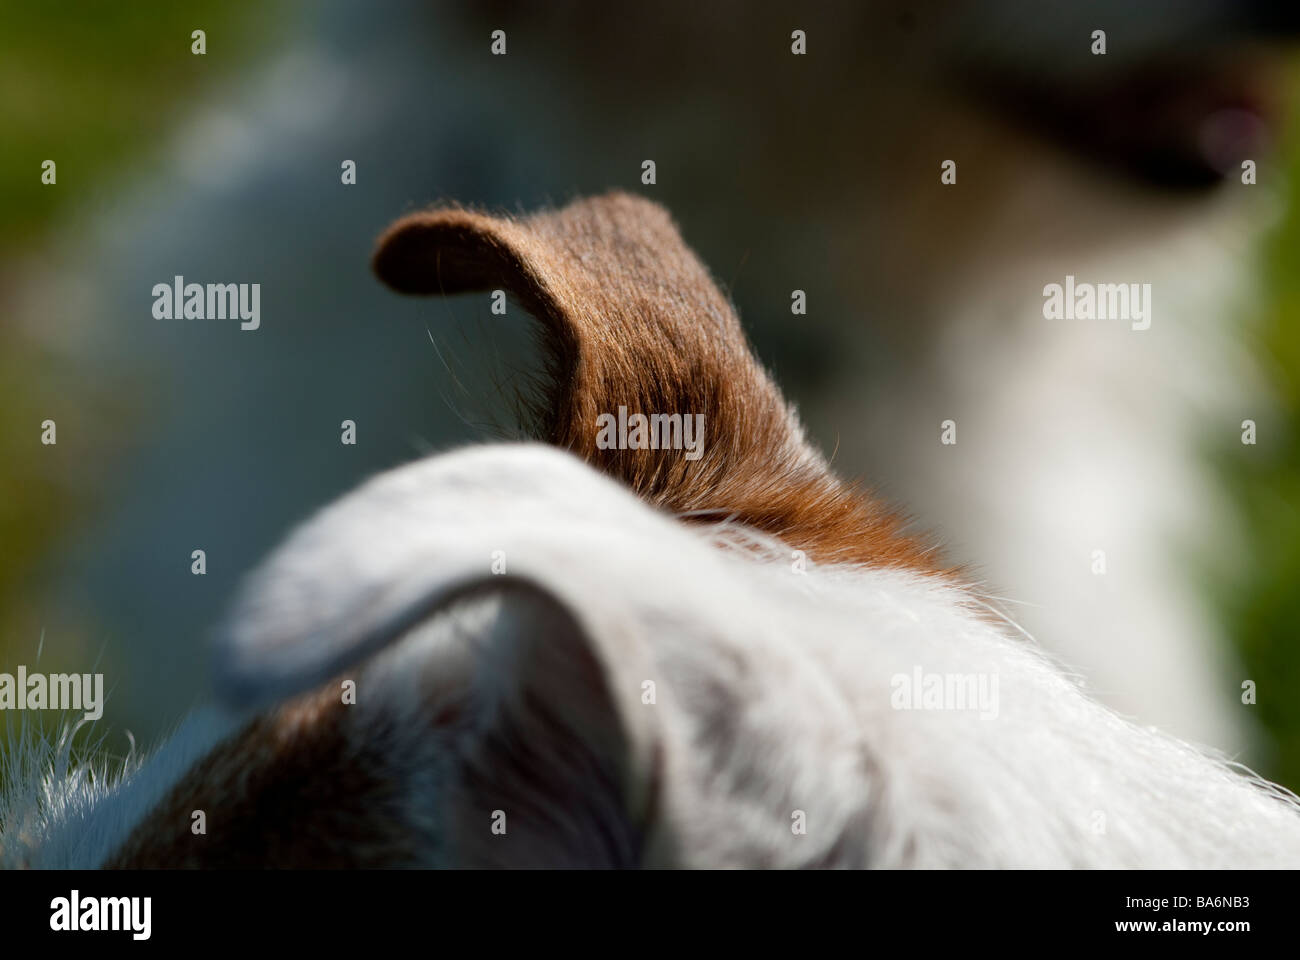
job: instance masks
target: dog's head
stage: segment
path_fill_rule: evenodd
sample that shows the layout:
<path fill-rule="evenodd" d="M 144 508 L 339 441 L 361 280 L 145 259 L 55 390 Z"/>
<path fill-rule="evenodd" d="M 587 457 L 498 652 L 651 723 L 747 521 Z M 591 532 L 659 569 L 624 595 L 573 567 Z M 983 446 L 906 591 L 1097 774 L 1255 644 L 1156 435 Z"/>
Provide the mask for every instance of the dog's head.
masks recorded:
<path fill-rule="evenodd" d="M 616 194 L 519 220 L 449 208 L 402 219 L 381 238 L 374 266 L 388 284 L 412 294 L 507 289 L 541 322 L 552 381 L 536 412 L 544 444 L 486 446 L 434 457 L 378 476 L 301 526 L 251 577 L 218 638 L 217 705 L 193 718 L 145 766 L 113 785 L 69 796 L 24 818 L 25 836 L 6 831 L 5 860 L 25 864 L 137 866 L 649 865 L 784 866 L 1226 863 L 1296 856 L 1294 811 L 1191 750 L 1125 723 L 1092 703 L 1033 649 L 1002 632 L 975 593 L 875 501 L 834 478 L 749 350 L 733 311 L 659 207 Z M 703 416 L 700 457 L 674 441 L 673 419 Z"/>
<path fill-rule="evenodd" d="M 689 810 L 691 850 L 719 862 L 816 863 L 853 860 L 842 838 L 864 815 L 866 766 L 844 698 L 789 645 L 805 624 L 773 618 L 773 589 L 786 595 L 785 610 L 805 602 L 798 570 L 819 561 L 874 563 L 902 577 L 938 575 L 929 547 L 904 535 L 892 514 L 831 475 L 770 379 L 753 359 L 733 309 L 660 207 L 619 193 L 518 220 L 448 208 L 404 218 L 381 237 L 373 264 L 385 283 L 408 294 L 505 289 L 539 320 L 550 386 L 534 407 L 542 445 L 483 447 L 435 457 L 377 477 L 305 525 L 249 579 L 218 644 L 219 711 L 194 718 L 163 750 L 174 754 L 165 791 L 138 776 L 61 832 L 92 834 L 114 803 L 128 824 L 139 806 L 154 806 L 146 822 L 89 847 L 74 845 L 75 859 L 114 864 L 664 863 L 679 860 L 683 833 L 662 828 Z M 792 845 L 791 818 L 797 809 L 820 825 L 814 840 Z M 748 574 L 763 559 L 777 571 L 765 587 Z M 195 812 L 204 811 L 211 841 L 192 831 Z"/>

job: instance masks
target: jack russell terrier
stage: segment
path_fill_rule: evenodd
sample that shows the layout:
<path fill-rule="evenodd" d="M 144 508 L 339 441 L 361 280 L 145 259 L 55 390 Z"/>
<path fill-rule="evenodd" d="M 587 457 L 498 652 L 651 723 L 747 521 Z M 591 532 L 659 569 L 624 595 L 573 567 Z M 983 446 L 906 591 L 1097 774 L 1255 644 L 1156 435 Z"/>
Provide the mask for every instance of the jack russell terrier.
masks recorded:
<path fill-rule="evenodd" d="M 661 207 L 618 193 L 515 219 L 453 207 L 405 216 L 381 236 L 373 264 L 384 283 L 407 295 L 505 289 L 539 322 L 549 384 L 532 411 L 542 444 L 487 445 L 434 456 L 379 475 L 306 522 L 249 577 L 217 639 L 215 696 L 150 757 L 114 768 L 70 762 L 70 734 L 53 743 L 29 734 L 13 752 L 0 811 L 0 863 L 21 867 L 388 867 L 395 866 L 956 867 L 1251 867 L 1300 865 L 1300 802 L 1279 788 L 1099 704 L 984 600 L 975 585 L 881 501 L 833 475 L 772 380 L 754 359 L 735 313 Z M 697 428 L 690 451 L 678 440 L 686 422 Z"/>

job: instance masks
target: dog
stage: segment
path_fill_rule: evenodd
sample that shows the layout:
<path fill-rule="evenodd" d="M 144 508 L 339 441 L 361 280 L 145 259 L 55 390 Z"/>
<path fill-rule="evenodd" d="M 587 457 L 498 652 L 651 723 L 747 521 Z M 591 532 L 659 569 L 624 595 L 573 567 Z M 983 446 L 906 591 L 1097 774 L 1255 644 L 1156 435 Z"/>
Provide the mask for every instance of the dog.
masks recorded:
<path fill-rule="evenodd" d="M 0 812 L 0 862 L 12 867 L 1154 867 L 1293 866 L 1300 862 L 1300 801 L 1281 789 L 1103 707 L 985 602 L 964 573 L 871 493 L 837 479 L 749 348 L 735 312 L 661 207 L 617 192 L 517 218 L 449 207 L 403 217 L 381 236 L 372 264 L 382 281 L 405 295 L 505 290 L 538 321 L 549 384 L 532 411 L 542 443 L 483 445 L 430 457 L 381 474 L 308 520 L 251 573 L 216 638 L 214 697 L 152 755 L 114 768 L 69 763 L 70 739 L 17 743 Z M 704 416 L 697 459 L 670 445 L 602 445 L 598 421 L 622 408 L 634 415 Z"/>
<path fill-rule="evenodd" d="M 633 145 L 659 162 L 659 194 L 669 196 L 749 310 L 760 353 L 779 359 L 808 426 L 846 476 L 860 474 L 943 535 L 949 556 L 971 566 L 1011 607 L 1018 624 L 1087 680 L 1090 692 L 1129 717 L 1262 764 L 1270 761 L 1268 739 L 1241 693 L 1261 665 L 1239 662 L 1240 623 L 1222 622 L 1211 591 L 1250 569 L 1251 544 L 1220 463 L 1248 463 L 1283 434 L 1268 371 L 1242 319 L 1260 306 L 1253 293 L 1263 234 L 1284 204 L 1285 172 L 1272 155 L 1288 114 L 1286 70 L 1300 27 L 1295 10 L 1244 0 L 1026 3 L 1022 0 L 950 0 L 940 5 L 878 0 L 872 2 L 656 4 L 642 15 L 565 1 L 541 10 L 501 0 L 467 5 L 480 36 L 502 27 L 562 66 L 551 78 L 606 140 Z M 1094 283 L 1149 283 L 1154 304 L 1148 330 L 1119 321 L 1046 318 L 1042 290 L 1069 277 Z M 808 293 L 808 314 L 797 324 L 773 324 L 771 304 L 797 286 Z M 719 222 L 747 235 L 742 275 L 716 236 Z M 742 160 L 701 150 L 709 142 L 752 145 Z M 707 110 L 704 136 L 648 137 L 643 131 L 693 129 Z M 1259 448 L 1239 442 L 1246 418 L 1261 425 Z M 795 27 L 807 36 L 807 55 L 793 55 L 787 43 Z M 673 50 L 683 69 L 663 70 L 664 50 Z M 712 167 L 724 156 L 737 175 L 717 176 Z M 1244 161 L 1259 168 L 1245 183 Z"/>

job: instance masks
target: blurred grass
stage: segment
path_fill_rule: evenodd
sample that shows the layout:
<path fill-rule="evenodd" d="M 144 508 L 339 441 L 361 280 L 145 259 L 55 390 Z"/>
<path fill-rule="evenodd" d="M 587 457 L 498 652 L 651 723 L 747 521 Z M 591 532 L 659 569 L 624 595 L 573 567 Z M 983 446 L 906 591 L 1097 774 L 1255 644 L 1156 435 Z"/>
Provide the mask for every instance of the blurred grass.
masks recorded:
<path fill-rule="evenodd" d="M 130 402 L 106 383 L 93 381 L 16 323 L 25 263 L 40 260 L 43 248 L 63 221 L 92 206 L 95 197 L 111 193 L 128 167 L 155 149 L 187 106 L 210 85 L 230 75 L 275 42 L 279 3 L 251 0 L 195 0 L 182 4 L 153 0 L 118 3 L 47 4 L 4 1 L 0 7 L 0 281 L 0 465 L 0 665 L 10 671 L 19 663 L 34 664 L 44 627 L 56 601 L 63 620 L 59 636 L 50 638 L 40 662 L 45 670 L 88 670 L 107 639 L 49 594 L 43 567 L 56 546 L 93 515 L 97 484 L 116 450 L 131 439 Z M 41 421 L 48 417 L 58 422 L 58 445 L 40 445 Z M 57 184 L 41 183 L 41 163 L 48 159 L 57 162 Z M 191 53 L 191 31 L 206 30 L 207 55 Z"/>
<path fill-rule="evenodd" d="M 90 183 L 99 187 L 149 145 L 149 137 L 162 134 L 189 98 L 207 82 L 224 75 L 265 48 L 278 4 L 253 0 L 189 0 L 181 4 L 161 0 L 134 0 L 128 3 L 28 3 L 6 0 L 0 4 L 0 116 L 3 120 L 4 144 L 0 159 L 0 256 L 38 241 L 63 208 L 76 203 Z M 52 188 L 40 185 L 40 164 L 49 158 L 58 164 L 58 184 Z M 207 55 L 191 54 L 191 31 L 206 30 Z"/>
<path fill-rule="evenodd" d="M 1245 678 L 1255 681 L 1257 718 L 1275 742 L 1275 753 L 1258 771 L 1300 792 L 1300 199 L 1295 190 L 1300 181 L 1300 134 L 1293 119 L 1280 155 L 1289 185 L 1282 219 L 1267 240 L 1265 262 L 1260 265 L 1265 293 L 1263 311 L 1251 329 L 1253 350 L 1279 403 L 1276 418 L 1257 417 L 1258 433 L 1256 446 L 1237 444 L 1222 457 L 1228 482 L 1237 500 L 1247 552 L 1227 573 L 1218 606 L 1245 669 Z M 1300 101 L 1300 79 L 1291 81 L 1296 103 Z"/>

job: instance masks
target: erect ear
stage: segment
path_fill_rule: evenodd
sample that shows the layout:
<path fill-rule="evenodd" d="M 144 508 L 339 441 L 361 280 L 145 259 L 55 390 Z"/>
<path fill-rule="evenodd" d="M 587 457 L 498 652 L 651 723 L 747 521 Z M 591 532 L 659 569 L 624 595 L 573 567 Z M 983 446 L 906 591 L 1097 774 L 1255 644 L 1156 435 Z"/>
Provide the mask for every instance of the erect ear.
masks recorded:
<path fill-rule="evenodd" d="M 628 573 L 606 559 L 627 554 L 629 544 L 683 533 L 574 458 L 538 445 L 478 448 L 415 463 L 375 478 L 298 529 L 250 576 L 216 642 L 219 701 L 236 709 L 261 711 L 314 689 L 337 709 L 341 679 L 355 683 L 355 706 L 340 713 L 362 745 L 400 781 L 444 776 L 453 804 L 446 816 L 467 818 L 462 862 L 558 863 L 625 863 L 639 858 L 656 778 L 659 715 L 639 705 L 641 684 L 654 676 L 648 628 L 626 610 Z M 485 817 L 499 808 L 511 819 L 510 841 L 479 849 L 471 841 L 495 841 Z M 511 572 L 491 571 L 499 549 Z"/>
<path fill-rule="evenodd" d="M 367 660 L 459 600 L 513 587 L 513 593 L 545 594 L 576 612 L 573 620 L 594 636 L 620 635 L 591 620 L 604 616 L 617 617 L 618 605 L 593 582 L 601 557 L 626 551 L 628 537 L 651 536 L 663 521 L 618 488 L 570 457 L 537 445 L 472 449 L 416 462 L 375 477 L 298 527 L 247 579 L 215 640 L 215 675 L 219 698 L 233 707 L 257 709 L 310 689 Z"/>
<path fill-rule="evenodd" d="M 640 636 L 637 623 L 593 625 L 547 587 L 521 580 L 488 584 L 479 596 L 464 598 L 404 637 L 361 676 L 370 697 L 383 699 L 382 710 L 391 712 L 397 702 L 401 722 L 432 743 L 428 768 L 442 771 L 445 862 L 463 866 L 635 866 L 664 851 L 655 847 L 655 815 L 663 779 L 662 738 L 654 708 L 639 703 L 640 684 L 653 673 L 646 653 L 649 637 Z"/>
<path fill-rule="evenodd" d="M 436 209 L 400 218 L 379 238 L 372 265 L 383 282 L 406 294 L 433 294 L 500 288 L 508 291 L 541 322 L 550 386 L 533 410 L 542 439 L 573 452 L 655 505 L 696 516 L 730 517 L 778 536 L 820 559 L 894 563 L 932 570 L 929 548 L 901 535 L 895 518 L 833 477 L 822 457 L 807 444 L 796 418 L 750 350 L 736 314 L 662 208 L 641 198 L 618 192 L 523 217 L 494 216 L 461 208 Z"/>
<path fill-rule="evenodd" d="M 615 193 L 517 219 L 491 216 L 463 209 L 443 209 L 414 214 L 397 221 L 379 239 L 372 263 L 380 279 L 398 291 L 417 294 L 452 293 L 500 287 L 510 293 L 543 324 L 552 377 L 552 393 L 541 402 L 543 439 L 573 451 L 626 480 L 638 479 L 642 493 L 656 484 L 644 473 L 705 474 L 709 462 L 684 461 L 681 451 L 601 451 L 597 445 L 596 417 L 625 405 L 629 413 L 705 415 L 711 455 L 724 460 L 727 446 L 747 443 L 756 426 L 777 431 L 781 443 L 801 444 L 801 437 L 789 434 L 784 402 L 751 355 L 735 312 L 681 237 L 665 211 L 649 201 L 623 193 Z"/>

